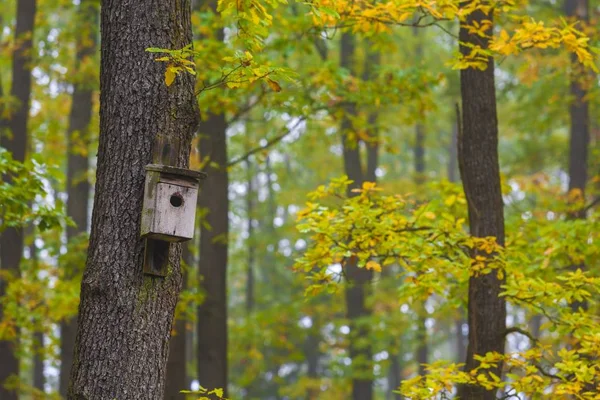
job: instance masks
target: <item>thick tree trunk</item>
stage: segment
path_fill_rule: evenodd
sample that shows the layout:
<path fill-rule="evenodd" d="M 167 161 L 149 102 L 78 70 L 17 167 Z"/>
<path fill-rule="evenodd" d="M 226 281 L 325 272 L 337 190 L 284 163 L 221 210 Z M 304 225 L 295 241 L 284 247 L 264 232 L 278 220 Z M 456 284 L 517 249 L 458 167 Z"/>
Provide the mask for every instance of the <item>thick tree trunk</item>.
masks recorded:
<path fill-rule="evenodd" d="M 462 119 L 462 130 L 459 134 L 459 164 L 462 181 L 467 200 L 471 235 L 478 237 L 495 237 L 499 245 L 504 245 L 504 221 L 498 157 L 498 134 L 493 59 L 489 57 L 487 69 L 483 71 L 473 68 L 461 70 L 461 92 L 463 108 Z M 506 304 L 504 299 L 499 296 L 504 279 L 499 279 L 496 270 L 486 275 L 472 276 L 469 282 L 468 305 L 469 337 L 465 370 L 469 371 L 478 366 L 473 355 L 483 355 L 490 351 L 504 353 L 504 333 L 506 329 Z M 491 400 L 496 398 L 494 390 L 487 390 L 478 386 L 461 386 L 458 394 L 461 399 L 472 399 Z M 488 40 L 469 33 L 467 28 L 460 26 L 460 42 L 479 45 L 484 49 L 488 47 Z M 468 16 L 467 24 L 480 23 L 493 17 L 478 11 Z M 502 365 L 490 370 L 500 377 Z M 471 48 L 461 45 L 460 49 L 463 54 L 468 54 Z M 475 251 L 473 255 L 489 256 Z"/>
<path fill-rule="evenodd" d="M 95 82 L 83 81 L 77 81 L 74 85 L 67 137 L 67 204 L 67 215 L 72 218 L 76 226 L 67 226 L 67 242 L 87 231 L 88 219 L 88 202 L 90 190 L 90 186 L 87 176 L 89 165 L 89 158 L 87 151 L 90 142 L 89 133 L 89 127 L 92 115 L 93 103 L 92 99 Z M 76 69 L 87 59 L 93 58 L 96 51 L 97 25 L 98 14 L 97 3 L 92 0 L 82 0 L 79 6 L 77 15 L 79 29 L 84 35 L 79 37 L 76 44 L 77 50 Z M 77 316 L 62 322 L 60 327 L 61 335 L 60 354 L 61 360 L 60 367 L 59 390 L 60 395 L 66 398 L 69 383 L 77 329 Z M 73 279 L 76 273 L 70 265 L 65 273 L 65 279 Z M 82 146 L 87 150 L 83 155 L 77 148 Z"/>
<path fill-rule="evenodd" d="M 191 140 L 197 124 L 198 114 L 194 88 L 194 77 L 189 74 L 180 74 L 172 86 L 166 87 L 164 80 L 165 65 L 155 61 L 156 56 L 143 51 L 148 47 L 181 48 L 192 42 L 190 0 L 177 0 L 170 2 L 156 2 L 145 0 L 134 3 L 107 0 L 102 3 L 101 20 L 100 134 L 95 199 L 87 263 L 82 282 L 77 336 L 68 399 L 163 399 L 169 339 L 175 307 L 182 283 L 180 265 L 181 245 L 170 244 L 168 275 L 164 278 L 143 274 L 144 240 L 139 237 L 145 176 L 144 166 L 152 162 L 152 150 L 158 134 L 180 145 L 175 164 L 181 168 L 188 165 Z"/>
<path fill-rule="evenodd" d="M 13 159 L 24 162 L 27 145 L 27 129 L 31 92 L 31 69 L 32 39 L 36 10 L 36 0 L 18 0 L 17 5 L 17 13 L 15 33 L 15 47 L 13 55 L 11 95 L 18 101 L 19 105 L 14 112 L 2 121 L 2 126 L 7 128 L 8 132 L 1 132 L 0 145 L 12 153 Z M 0 234 L 0 269 L 7 271 L 15 277 L 19 275 L 19 268 L 24 246 L 23 228 L 7 228 Z M 18 392 L 6 389 L 3 384 L 12 376 L 19 378 L 19 363 L 15 352 L 18 341 L 18 337 L 15 341 L 0 341 L 0 400 L 9 400 L 18 399 Z M 0 278 L 0 297 L 5 296 L 6 283 Z M 0 307 L 0 321 L 4 315 Z"/>
<path fill-rule="evenodd" d="M 204 302 L 198 309 L 198 346 L 197 350 L 198 376 L 200 384 L 207 389 L 222 388 L 226 390 L 228 378 L 227 355 L 227 313 L 226 276 L 228 249 L 228 213 L 229 207 L 228 190 L 226 122 L 224 115 L 210 115 L 207 121 L 201 124 L 200 154 L 202 158 L 209 157 L 212 165 L 207 168 L 208 177 L 205 182 L 200 199 L 200 206 L 207 211 L 206 220 L 211 229 L 201 226 L 199 272 L 202 276 L 202 285 L 206 295 Z"/>

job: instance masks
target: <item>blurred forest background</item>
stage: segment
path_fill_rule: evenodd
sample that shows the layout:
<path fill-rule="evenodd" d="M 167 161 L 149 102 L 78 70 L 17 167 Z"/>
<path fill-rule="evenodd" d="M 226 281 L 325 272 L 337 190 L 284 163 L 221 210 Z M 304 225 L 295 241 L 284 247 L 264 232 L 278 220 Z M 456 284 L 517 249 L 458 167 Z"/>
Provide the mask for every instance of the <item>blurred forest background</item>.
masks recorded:
<path fill-rule="evenodd" d="M 142 44 L 160 71 L 164 87 L 175 87 L 194 71 L 201 120 L 192 144 L 189 168 L 209 173 L 198 198 L 196 236 L 182 245 L 183 286 L 172 327 L 166 377 L 165 399 L 185 398 L 179 391 L 222 388 L 231 399 L 387 399 L 452 397 L 461 385 L 484 387 L 486 393 L 465 398 L 552 398 L 600 399 L 599 244 L 600 147 L 599 82 L 596 72 L 600 4 L 596 0 L 498 1 L 461 29 L 461 41 L 472 44 L 492 34 L 489 15 L 495 14 L 492 46 L 459 48 L 460 3 L 449 1 L 360 1 L 192 0 L 193 51 L 164 51 L 157 42 Z M 66 397 L 76 338 L 79 295 L 92 217 L 100 125 L 100 107 L 100 5 L 98 0 L 3 0 L 0 11 L 0 267 L 0 400 Z M 485 317 L 506 348 L 462 369 L 472 329 L 484 329 L 478 316 Z M 469 236 L 469 205 L 472 215 L 500 216 L 497 231 Z M 471 200 L 496 178 L 501 184 L 504 218 L 498 196 Z M 490 275 L 494 283 L 473 294 L 477 279 Z M 494 171 L 496 111 L 500 170 Z M 125 52 L 118 61 L 135 64 L 140 56 Z M 490 132 L 490 142 L 468 134 L 479 130 Z M 460 176 L 476 188 L 465 196 Z M 481 159 L 480 168 L 469 162 L 470 156 Z M 145 86 L 143 75 L 138 83 L 141 97 Z M 493 56 L 496 70 L 487 67 Z M 481 7 L 492 3 L 466 2 Z M 123 98 L 122 108 L 133 101 Z"/>

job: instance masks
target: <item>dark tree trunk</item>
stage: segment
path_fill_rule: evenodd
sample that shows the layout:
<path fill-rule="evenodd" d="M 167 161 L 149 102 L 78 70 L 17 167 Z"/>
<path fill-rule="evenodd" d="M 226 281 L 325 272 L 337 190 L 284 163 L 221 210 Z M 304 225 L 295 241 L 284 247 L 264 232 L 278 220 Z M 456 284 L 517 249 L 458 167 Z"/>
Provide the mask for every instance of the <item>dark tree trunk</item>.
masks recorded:
<path fill-rule="evenodd" d="M 425 128 L 422 122 L 418 122 L 415 127 L 415 138 L 414 151 L 415 173 L 415 181 L 418 185 L 424 183 L 425 179 Z"/>
<path fill-rule="evenodd" d="M 15 36 L 16 45 L 13 55 L 11 95 L 18 101 L 19 105 L 12 114 L 2 121 L 2 126 L 8 129 L 8 132 L 1 132 L 0 145 L 12 153 L 13 160 L 24 161 L 27 144 L 27 126 L 31 93 L 31 55 L 33 51 L 32 39 L 36 10 L 36 0 L 18 0 L 17 5 Z M 19 268 L 24 246 L 23 228 L 10 228 L 4 230 L 0 236 L 0 268 L 15 276 L 19 276 Z M 18 337 L 15 341 L 0 341 L 0 400 L 9 400 L 18 399 L 17 391 L 5 389 L 4 384 L 10 376 L 19 377 L 19 363 L 15 352 L 18 341 Z M 4 296 L 6 289 L 5 282 L 0 278 L 0 297 Z M 3 316 L 3 311 L 0 307 L 0 321 Z"/>
<path fill-rule="evenodd" d="M 394 391 L 398 390 L 402 382 L 402 376 L 401 378 L 402 370 L 402 365 L 399 358 L 398 354 L 394 354 L 390 356 L 391 358 L 390 365 L 390 369 L 388 373 L 388 382 L 390 387 L 386 396 L 387 400 L 402 400 L 402 396 L 398 393 L 394 393 Z"/>
<path fill-rule="evenodd" d="M 186 322 L 184 318 L 180 317 L 175 320 L 173 328 L 175 332 L 171 337 L 169 348 L 169 355 L 167 364 L 166 385 L 164 400 L 171 400 L 184 399 L 185 395 L 180 393 L 181 390 L 189 390 L 187 383 L 186 354 Z"/>
<path fill-rule="evenodd" d="M 315 380 L 319 378 L 319 362 L 321 355 L 319 348 L 321 338 L 319 332 L 320 328 L 320 324 L 317 318 L 313 317 L 312 319 L 314 324 L 306 338 L 304 352 L 307 364 L 307 375 L 309 379 Z M 310 387 L 307 391 L 306 400 L 318 400 L 319 391 Z"/>
<path fill-rule="evenodd" d="M 35 350 L 33 362 L 33 387 L 38 390 L 42 392 L 44 391 L 45 380 L 44 367 L 44 336 L 43 332 L 34 332 L 34 343 L 36 348 Z"/>
<path fill-rule="evenodd" d="M 67 215 L 72 218 L 76 226 L 67 226 L 67 242 L 87 231 L 88 219 L 88 203 L 90 186 L 87 176 L 89 165 L 89 158 L 87 152 L 90 143 L 89 132 L 89 127 L 92 115 L 93 103 L 92 99 L 95 82 L 83 81 L 77 81 L 74 85 L 67 137 L 67 204 Z M 97 3 L 92 0 L 82 0 L 79 6 L 77 16 L 79 30 L 85 34 L 78 37 L 76 69 L 87 59 L 93 58 L 96 51 L 97 25 L 98 14 Z M 61 360 L 60 367 L 59 392 L 61 396 L 66 397 L 68 389 L 77 329 L 77 316 L 62 322 L 60 328 L 61 333 L 60 354 Z M 72 265 L 66 265 L 65 279 L 74 279 L 76 272 Z M 82 154 L 76 149 L 84 145 L 86 153 Z"/>
<path fill-rule="evenodd" d="M 589 104 L 586 98 L 587 92 L 583 86 L 582 77 L 582 66 L 578 63 L 576 55 L 572 55 L 571 66 L 571 76 L 570 91 L 572 98 L 569 111 L 570 123 L 569 178 L 569 191 L 574 190 L 579 190 L 584 195 L 588 177 L 588 148 L 590 139 L 589 128 Z M 565 0 L 565 12 L 566 16 L 585 23 L 589 22 L 589 7 L 588 0 Z M 585 213 L 583 210 L 574 217 L 581 218 L 585 218 Z"/>
<path fill-rule="evenodd" d="M 473 68 L 461 70 L 461 92 L 463 108 L 462 119 L 462 130 L 459 134 L 459 164 L 462 181 L 467 200 L 471 235 L 478 237 L 495 237 L 499 245 L 504 245 L 504 222 L 498 156 L 498 134 L 493 59 L 489 57 L 487 69 L 483 71 Z M 478 366 L 473 355 L 483 355 L 490 351 L 504 353 L 504 333 L 506 329 L 506 304 L 504 299 L 499 296 L 503 280 L 499 279 L 496 270 L 486 275 L 472 276 L 469 281 L 468 306 L 469 338 L 465 370 L 469 371 Z M 488 400 L 495 399 L 495 390 L 487 390 L 478 386 L 461 386 L 458 393 L 460 398 Z M 488 48 L 488 40 L 469 33 L 467 28 L 460 26 L 460 42 L 479 45 L 484 49 Z M 467 24 L 480 23 L 493 17 L 478 11 L 468 16 Z M 468 54 L 471 48 L 461 45 L 460 49 L 463 54 Z M 491 370 L 498 376 L 501 376 L 501 365 Z M 473 255 L 488 256 L 475 251 Z"/>
<path fill-rule="evenodd" d="M 165 394 L 164 399 L 169 400 L 185 399 L 185 395 L 181 394 L 180 390 L 190 390 L 187 367 L 187 357 L 188 341 L 187 322 L 184 316 L 180 315 L 175 320 L 173 326 L 175 333 L 171 338 L 169 348 L 169 356 L 167 364 L 167 373 Z M 182 259 L 185 264 L 183 279 L 183 289 L 187 288 L 187 281 L 189 268 L 193 265 L 193 255 L 190 249 L 191 241 L 182 245 Z"/>
<path fill-rule="evenodd" d="M 429 363 L 428 362 L 428 336 L 427 334 L 425 310 L 423 306 L 418 312 L 418 322 L 416 338 L 417 339 L 417 343 L 416 360 L 418 364 L 418 371 L 419 375 L 425 375 L 426 373 L 425 364 Z"/>
<path fill-rule="evenodd" d="M 210 115 L 207 121 L 203 122 L 201 130 L 200 153 L 202 158 L 210 157 L 211 165 L 207 169 L 208 177 L 205 182 L 200 201 L 200 206 L 207 211 L 206 220 L 211 229 L 201 226 L 199 272 L 203 276 L 202 285 L 206 295 L 204 302 L 198 309 L 198 346 L 197 350 L 198 374 L 200 385 L 209 389 L 222 388 L 226 391 L 228 370 L 227 363 L 227 315 L 226 274 L 228 250 L 228 211 L 229 207 L 228 192 L 226 123 L 224 115 Z"/>
<path fill-rule="evenodd" d="M 166 386 L 164 399 L 168 400 L 185 399 L 184 395 L 179 392 L 182 390 L 189 390 L 187 375 L 186 360 L 186 320 L 181 316 L 174 321 L 173 328 L 175 332 L 171 337 L 169 348 L 169 356 L 167 364 L 167 369 Z"/>
<path fill-rule="evenodd" d="M 201 385 L 207 389 L 222 388 L 227 395 L 228 374 L 227 353 L 227 289 L 228 237 L 229 225 L 228 216 L 229 206 L 228 191 L 229 177 L 227 169 L 227 126 L 225 115 L 209 114 L 199 129 L 200 139 L 199 147 L 201 159 L 209 158 L 211 162 L 207 167 L 208 178 L 206 179 L 203 192 L 207 194 L 200 197 L 199 206 L 206 211 L 206 223 L 210 226 L 210 230 L 203 224 L 201 228 L 200 245 L 199 273 L 202 277 L 202 286 L 206 296 L 203 303 L 198 309 L 197 333 L 198 337 L 197 356 L 198 379 Z M 204 0 L 199 2 L 198 7 L 209 7 L 216 13 L 217 0 Z M 224 29 L 218 29 L 215 33 L 217 40 L 224 41 Z"/>
<path fill-rule="evenodd" d="M 376 109 L 374 109 L 369 112 L 368 119 L 369 140 L 366 144 L 367 162 L 366 169 L 365 180 L 371 182 L 376 182 L 377 178 L 376 171 L 378 167 L 379 157 L 379 130 L 377 125 L 378 119 L 378 113 Z M 376 69 L 381 65 L 381 55 L 379 51 L 374 51 L 371 49 L 372 43 L 368 41 L 366 43 L 366 49 L 367 55 L 365 58 L 362 80 L 367 81 L 374 79 L 377 73 Z"/>
<path fill-rule="evenodd" d="M 587 91 L 584 87 L 585 73 L 581 73 L 583 67 L 578 61 L 574 53 L 571 57 L 570 92 L 572 99 L 569 110 L 570 123 L 569 164 L 569 192 L 578 191 L 584 199 L 588 177 L 588 149 L 590 140 L 589 125 L 589 104 L 587 98 Z M 589 7 L 588 0 L 565 0 L 565 12 L 567 17 L 587 24 L 589 20 Z M 574 311 L 581 309 L 587 310 L 588 306 L 587 301 L 575 301 L 570 305 Z M 569 217 L 576 219 L 585 219 L 587 214 L 583 206 Z M 585 269 L 584 263 L 571 265 L 571 270 Z"/>
<path fill-rule="evenodd" d="M 359 268 L 355 257 L 347 261 L 345 267 L 345 275 L 348 281 L 345 293 L 347 312 L 347 316 L 350 321 L 350 330 L 349 351 L 352 362 L 353 374 L 368 375 L 372 374 L 372 348 L 368 345 L 357 346 L 358 339 L 369 335 L 366 326 L 357 324 L 356 320 L 369 315 L 370 311 L 366 305 L 366 290 L 373 276 L 373 272 L 364 268 Z M 348 189 L 348 196 L 354 196 L 352 189 L 361 187 L 365 179 L 361 164 L 359 145 L 358 141 L 350 134 L 353 128 L 350 117 L 357 114 L 356 104 L 349 104 L 346 108 L 341 127 L 344 168 L 346 174 L 353 182 Z M 355 67 L 355 39 L 352 34 L 347 32 L 342 35 L 341 42 L 341 54 L 340 63 L 341 67 L 353 71 Z M 371 400 L 373 396 L 373 378 L 353 377 L 352 382 L 352 399 L 357 400 Z"/>
<path fill-rule="evenodd" d="M 45 378 L 44 369 L 44 333 L 41 331 L 42 327 L 38 325 L 35 329 L 40 329 L 40 331 L 34 331 L 33 336 L 33 387 L 41 392 L 44 391 Z M 38 272 L 38 256 L 37 247 L 35 244 L 35 228 L 33 225 L 29 228 L 32 236 L 29 248 L 31 260 L 34 266 L 33 271 Z"/>
<path fill-rule="evenodd" d="M 100 134 L 95 197 L 87 264 L 82 281 L 77 336 L 68 399 L 163 399 L 169 341 L 175 307 L 182 283 L 180 265 L 181 245 L 171 243 L 169 254 L 169 271 L 166 278 L 143 274 L 144 241 L 139 237 L 145 176 L 144 166 L 152 162 L 153 147 L 159 134 L 178 147 L 178 154 L 172 162 L 181 167 L 188 165 L 191 140 L 197 125 L 198 113 L 194 89 L 194 76 L 182 73 L 171 87 L 166 87 L 164 80 L 165 65 L 155 61 L 156 56 L 143 51 L 148 47 L 181 48 L 192 42 L 190 0 L 167 2 L 141 1 L 134 3 L 107 0 L 102 3 L 101 14 Z"/>

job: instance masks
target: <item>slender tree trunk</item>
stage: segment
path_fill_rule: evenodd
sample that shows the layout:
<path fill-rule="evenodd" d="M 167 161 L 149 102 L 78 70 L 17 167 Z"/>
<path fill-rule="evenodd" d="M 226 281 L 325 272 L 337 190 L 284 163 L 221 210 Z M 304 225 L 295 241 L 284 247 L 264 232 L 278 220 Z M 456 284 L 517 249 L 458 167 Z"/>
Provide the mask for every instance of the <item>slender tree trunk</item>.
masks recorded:
<path fill-rule="evenodd" d="M 34 338 L 35 350 L 33 362 L 33 387 L 39 391 L 44 392 L 45 379 L 44 368 L 44 336 L 43 332 L 34 332 Z"/>
<path fill-rule="evenodd" d="M 13 160 L 24 161 L 27 145 L 27 129 L 31 92 L 31 57 L 33 50 L 32 38 L 36 11 L 36 0 L 18 0 L 17 5 L 17 13 L 15 33 L 15 47 L 13 55 L 11 96 L 18 100 L 19 104 L 15 111 L 2 121 L 2 125 L 7 128 L 8 132 L 0 132 L 4 134 L 0 138 L 0 145 L 12 153 Z M 0 268 L 17 278 L 24 245 L 23 228 L 10 228 L 4 230 L 0 236 Z M 14 341 L 0 341 L 0 400 L 9 400 L 18 399 L 18 392 L 4 387 L 6 380 L 12 376 L 19 378 L 19 362 L 15 351 L 18 344 L 18 336 Z M 5 296 L 6 282 L 0 279 L 0 297 Z M 3 317 L 3 311 L 0 306 L 0 321 Z"/>
<path fill-rule="evenodd" d="M 206 298 L 198 310 L 198 376 L 201 385 L 206 388 L 225 388 L 227 384 L 227 313 L 226 280 L 228 225 L 228 174 L 227 170 L 226 123 L 223 115 L 211 115 L 208 120 L 202 123 L 201 155 L 210 156 L 214 165 L 207 168 L 208 177 L 204 185 L 201 207 L 207 210 L 206 221 L 212 229 L 201 228 L 199 271 L 203 278 L 202 284 L 206 294 Z"/>
<path fill-rule="evenodd" d="M 78 80 L 74 85 L 67 137 L 67 204 L 67 215 L 72 218 L 76 226 L 67 226 L 67 238 L 68 242 L 87 231 L 88 219 L 88 202 L 90 190 L 90 186 L 87 176 L 89 168 L 89 158 L 87 151 L 90 142 L 89 133 L 89 127 L 92 116 L 93 102 L 92 98 L 95 82 L 90 82 L 88 76 L 84 81 Z M 98 14 L 97 3 L 93 0 L 81 0 L 77 14 L 79 30 L 84 34 L 79 36 L 76 45 L 78 50 L 76 64 L 77 70 L 88 58 L 93 58 L 96 51 L 97 24 Z M 67 394 L 74 351 L 77 328 L 77 316 L 61 322 L 60 327 L 61 334 L 60 353 L 61 361 L 60 366 L 59 393 L 65 398 Z M 73 279 L 76 274 L 74 266 L 66 265 L 65 279 Z M 81 147 L 85 147 L 85 153 L 79 152 Z"/>
<path fill-rule="evenodd" d="M 321 355 L 319 348 L 321 338 L 319 333 L 320 329 L 320 324 L 318 318 L 312 317 L 313 325 L 310 329 L 310 331 L 306 338 L 304 346 L 305 346 L 304 352 L 307 364 L 307 375 L 309 379 L 316 380 L 319 378 L 319 362 Z M 311 387 L 307 391 L 306 400 L 318 400 L 319 391 Z"/>
<path fill-rule="evenodd" d="M 423 123 L 424 117 L 424 112 L 420 108 L 417 122 L 415 126 L 414 160 L 415 182 L 417 187 L 422 186 L 425 182 L 426 178 L 425 173 L 426 164 L 425 159 L 425 127 Z M 424 364 L 428 363 L 428 342 L 426 322 L 427 316 L 427 312 L 425 306 L 427 299 L 422 303 L 418 305 L 416 309 L 418 319 L 416 336 L 417 342 L 416 360 L 418 364 L 418 373 L 423 376 L 426 372 Z M 413 31 L 416 41 L 415 58 L 418 63 L 422 64 L 423 60 L 423 51 L 422 40 L 419 36 L 419 28 L 414 27 Z"/>
<path fill-rule="evenodd" d="M 394 393 L 395 390 L 398 390 L 401 385 L 402 381 L 402 376 L 401 378 L 402 370 L 402 366 L 399 354 L 390 355 L 391 359 L 390 364 L 390 368 L 388 373 L 388 377 L 389 389 L 386 395 L 386 399 L 391 400 L 402 400 L 402 396 L 398 393 Z"/>
<path fill-rule="evenodd" d="M 487 68 L 483 71 L 473 68 L 461 70 L 461 92 L 463 108 L 462 119 L 462 130 L 459 134 L 459 164 L 462 181 L 467 200 L 471 235 L 478 237 L 495 237 L 499 245 L 504 246 L 504 222 L 498 156 L 498 135 L 493 58 L 489 58 Z M 499 279 L 496 271 L 487 274 L 471 277 L 469 281 L 468 306 L 469 338 L 465 370 L 469 371 L 478 366 L 474 356 L 494 352 L 503 353 L 505 340 L 504 335 L 506 328 L 506 304 L 504 298 L 499 296 L 504 279 Z M 460 386 L 458 395 L 462 399 L 473 399 L 490 400 L 495 399 L 495 390 L 487 390 L 479 386 Z M 470 33 L 461 23 L 460 34 L 460 42 L 482 46 L 483 50 L 488 48 L 489 40 Z M 467 16 L 467 25 L 492 19 L 492 15 L 485 15 L 479 10 Z M 501 376 L 502 364 L 490 370 L 498 376 Z M 470 48 L 461 44 L 460 49 L 463 54 L 470 53 Z M 474 251 L 473 256 L 477 255 L 491 257 L 485 253 Z"/>
<path fill-rule="evenodd" d="M 179 392 L 182 390 L 189 390 L 187 377 L 186 358 L 186 320 L 181 316 L 174 321 L 173 328 L 175 332 L 171 337 L 169 348 L 169 355 L 167 365 L 166 386 L 164 399 L 168 400 L 185 399 L 184 395 Z"/>
<path fill-rule="evenodd" d="M 173 325 L 174 335 L 172 333 L 169 348 L 169 356 L 167 364 L 167 373 L 165 394 L 164 399 L 169 400 L 184 399 L 186 396 L 180 393 L 181 390 L 189 390 L 187 366 L 187 347 L 188 343 L 187 326 L 187 322 L 183 315 L 179 315 L 175 320 Z M 182 259 L 185 264 L 185 271 L 183 275 L 183 290 L 187 287 L 188 270 L 194 264 L 193 255 L 190 249 L 191 241 L 182 245 Z"/>
<path fill-rule="evenodd" d="M 415 127 L 415 136 L 414 153 L 415 181 L 419 186 L 425 182 L 425 128 L 422 122 L 419 121 Z"/>
<path fill-rule="evenodd" d="M 211 229 L 201 226 L 199 271 L 203 278 L 202 284 L 206 294 L 205 300 L 198 310 L 198 346 L 197 353 L 199 384 L 208 389 L 219 388 L 227 389 L 227 310 L 226 283 L 228 224 L 228 185 L 226 123 L 224 115 L 210 115 L 208 119 L 201 124 L 200 152 L 202 157 L 210 157 L 212 165 L 207 168 L 208 177 L 205 182 L 200 204 L 203 209 L 207 210 L 206 221 Z"/>
<path fill-rule="evenodd" d="M 356 258 L 352 258 L 345 264 L 345 275 L 348 281 L 345 293 L 346 298 L 347 316 L 350 321 L 350 331 L 349 351 L 352 362 L 353 374 L 368 376 L 372 373 L 372 350 L 369 344 L 357 346 L 358 339 L 369 335 L 366 326 L 357 324 L 356 320 L 369 315 L 370 311 L 366 305 L 366 289 L 373 276 L 373 271 L 358 267 Z M 358 141 L 350 134 L 353 128 L 350 117 L 357 114 L 356 104 L 348 104 L 346 108 L 341 127 L 344 168 L 346 174 L 353 182 L 348 189 L 348 196 L 355 196 L 351 189 L 360 188 L 365 180 L 361 164 L 359 145 Z M 341 39 L 341 54 L 340 63 L 341 67 L 353 71 L 355 67 L 355 38 L 351 33 L 345 32 Z M 352 399 L 357 400 L 371 400 L 373 396 L 373 379 L 369 377 L 352 377 Z"/>
<path fill-rule="evenodd" d="M 449 182 L 457 182 L 459 178 L 458 175 L 458 136 L 460 120 L 460 114 L 458 106 L 456 108 L 456 121 L 453 125 L 451 134 L 452 134 L 448 151 L 449 160 L 448 161 L 447 177 Z M 463 333 L 463 325 L 467 323 L 465 318 L 463 309 L 458 309 L 459 314 L 457 318 L 454 322 L 456 335 L 456 358 L 457 362 L 462 362 L 466 359 L 467 351 L 466 337 Z"/>
<path fill-rule="evenodd" d="M 581 70 L 582 66 L 577 62 L 577 57 L 573 54 L 571 63 L 570 90 L 572 101 L 569 108 L 570 126 L 569 173 L 569 191 L 578 190 L 584 195 L 588 177 L 588 150 L 590 138 L 589 129 L 589 104 L 587 98 L 587 91 L 583 86 Z M 565 12 L 568 17 L 573 18 L 584 23 L 589 22 L 589 7 L 588 0 L 565 0 Z M 586 218 L 582 210 L 576 217 L 579 218 Z"/>
<path fill-rule="evenodd" d="M 416 309 L 418 318 L 416 337 L 417 341 L 416 358 L 418 365 L 418 373 L 423 376 L 426 372 L 424 364 L 427 364 L 428 360 L 428 339 L 426 323 L 427 313 L 425 307 L 426 299 L 423 304 L 419 304 Z M 415 173 L 415 182 L 418 187 L 424 183 L 425 179 L 425 149 L 424 145 L 425 133 L 425 128 L 421 122 L 418 122 L 415 127 L 415 142 L 414 151 Z"/>
<path fill-rule="evenodd" d="M 103 2 L 101 12 L 100 134 L 95 199 L 87 264 L 82 281 L 77 336 L 68 399 L 162 399 L 164 393 L 169 340 L 175 307 L 182 284 L 180 264 L 181 245 L 171 244 L 169 250 L 169 271 L 166 278 L 143 274 L 144 240 L 139 237 L 145 176 L 144 166 L 153 162 L 152 155 L 159 134 L 168 140 L 178 152 L 173 163 L 180 167 L 188 166 L 191 140 L 197 125 L 198 113 L 194 89 L 194 77 L 189 74 L 180 74 L 172 86 L 166 87 L 164 80 L 165 65 L 155 61 L 155 56 L 144 51 L 146 47 L 181 48 L 192 42 L 190 0 L 176 0 L 172 2 L 154 2 L 145 0 L 134 3 L 107 0 Z"/>
<path fill-rule="evenodd" d="M 41 392 L 44 392 L 45 377 L 44 370 L 44 332 L 36 330 L 33 334 L 33 387 Z M 38 268 L 38 256 L 37 247 L 35 244 L 35 227 L 32 225 L 30 229 L 32 240 L 29 246 L 29 249 L 31 260 L 34 265 L 33 271 L 37 274 Z M 41 329 L 42 327 L 38 325 L 35 329 Z"/>
<path fill-rule="evenodd" d="M 252 165 L 251 161 L 246 159 L 247 181 L 246 206 L 247 214 L 247 230 L 248 236 L 247 240 L 248 246 L 247 271 L 246 288 L 246 311 L 249 317 L 254 308 L 254 285 L 255 281 L 254 272 L 254 267 L 256 255 L 255 251 L 253 218 L 254 214 L 254 191 Z"/>
<path fill-rule="evenodd" d="M 228 235 L 229 227 L 228 214 L 229 208 L 228 191 L 229 177 L 227 169 L 227 139 L 226 134 L 227 126 L 225 115 L 210 114 L 201 124 L 200 133 L 200 155 L 202 159 L 209 157 L 211 162 L 206 169 L 208 176 L 205 182 L 203 192 L 207 194 L 200 198 L 200 207 L 207 211 L 206 222 L 211 228 L 201 227 L 200 246 L 199 273 L 202 277 L 202 286 L 206 296 L 203 304 L 199 306 L 197 328 L 198 339 L 197 356 L 198 377 L 201 386 L 209 389 L 222 388 L 227 393 L 228 374 L 227 353 L 227 283 Z M 204 0 L 200 6 L 208 6 L 216 13 L 217 0 Z M 224 40 L 224 33 L 221 28 L 214 33 L 219 41 Z"/>
<path fill-rule="evenodd" d="M 460 115 L 457 115 L 457 120 L 455 124 L 453 124 L 448 154 L 449 158 L 448 163 L 447 177 L 450 182 L 458 182 L 459 179 L 458 174 L 458 157 L 457 153 L 458 139 L 458 128 Z"/>
<path fill-rule="evenodd" d="M 585 73 L 582 74 L 582 67 L 577 60 L 576 54 L 571 56 L 570 91 L 572 98 L 569 110 L 570 126 L 569 159 L 569 192 L 578 191 L 584 199 L 588 177 L 588 151 L 590 139 L 589 124 L 589 104 L 587 98 L 587 91 L 584 87 Z M 565 14 L 570 18 L 586 24 L 589 22 L 589 7 L 588 0 L 565 0 Z M 582 309 L 587 310 L 588 306 L 587 301 L 574 301 L 570 307 L 575 311 Z M 586 219 L 586 211 L 582 208 L 569 216 L 574 219 Z M 585 264 L 580 263 L 571 266 L 571 270 L 585 269 Z"/>
<path fill-rule="evenodd" d="M 264 224 L 266 236 L 272 243 L 276 243 L 278 239 L 276 232 L 275 219 L 277 216 L 276 193 L 273 187 L 273 181 L 271 176 L 273 172 L 271 163 L 271 159 L 268 155 L 265 159 L 265 173 L 267 177 L 266 181 L 267 197 L 267 207 L 266 220 Z M 280 269 L 276 264 L 276 249 L 270 250 L 266 249 L 264 260 L 264 271 L 262 274 L 262 281 L 270 285 L 273 289 L 273 293 L 282 295 L 286 292 L 281 290 L 286 284 L 286 279 L 282 274 Z M 287 217 L 284 213 L 284 219 Z"/>

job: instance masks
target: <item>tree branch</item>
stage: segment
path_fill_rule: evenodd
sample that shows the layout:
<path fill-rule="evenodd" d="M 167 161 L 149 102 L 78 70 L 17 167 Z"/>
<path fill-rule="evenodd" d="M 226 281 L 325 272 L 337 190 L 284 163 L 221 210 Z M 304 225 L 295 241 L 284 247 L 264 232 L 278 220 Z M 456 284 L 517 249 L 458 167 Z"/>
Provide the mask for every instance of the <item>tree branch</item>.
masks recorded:
<path fill-rule="evenodd" d="M 234 159 L 227 164 L 228 168 L 246 160 L 253 155 L 257 153 L 265 150 L 280 142 L 283 139 L 294 131 L 302 122 L 306 121 L 307 117 L 305 116 L 301 116 L 292 127 L 287 127 L 285 132 L 273 138 L 269 139 L 265 145 L 259 146 L 255 148 L 250 150 L 243 155 L 239 157 Z"/>

